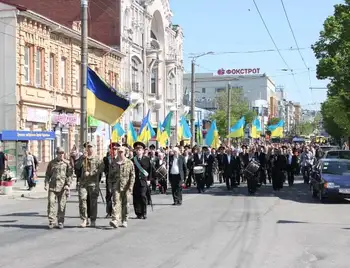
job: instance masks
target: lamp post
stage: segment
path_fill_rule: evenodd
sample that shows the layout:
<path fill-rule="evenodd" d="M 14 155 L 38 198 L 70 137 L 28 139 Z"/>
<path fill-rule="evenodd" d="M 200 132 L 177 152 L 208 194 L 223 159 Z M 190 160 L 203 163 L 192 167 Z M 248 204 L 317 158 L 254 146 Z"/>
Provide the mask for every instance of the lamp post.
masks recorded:
<path fill-rule="evenodd" d="M 195 129 L 194 125 L 195 121 L 195 63 L 198 58 L 208 55 L 212 55 L 215 53 L 211 51 L 209 52 L 203 53 L 192 57 L 191 66 L 191 117 L 190 115 L 191 121 L 191 147 L 193 147 L 195 142 Z"/>
<path fill-rule="evenodd" d="M 176 103 L 172 106 L 171 106 L 169 110 L 175 114 L 175 130 L 174 128 L 175 136 L 175 144 L 177 144 L 177 137 L 178 127 L 177 129 L 178 123 L 178 108 Z M 170 139 L 171 141 L 171 138 Z"/>

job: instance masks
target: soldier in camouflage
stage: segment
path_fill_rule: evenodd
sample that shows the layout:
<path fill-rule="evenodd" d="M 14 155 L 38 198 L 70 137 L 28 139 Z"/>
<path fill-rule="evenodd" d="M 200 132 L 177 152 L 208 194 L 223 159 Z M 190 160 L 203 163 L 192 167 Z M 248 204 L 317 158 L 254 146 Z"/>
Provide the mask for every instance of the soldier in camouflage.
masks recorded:
<path fill-rule="evenodd" d="M 80 217 L 82 221 L 79 227 L 85 228 L 87 225 L 87 197 L 89 193 L 90 199 L 90 210 L 91 222 L 90 226 L 95 228 L 96 224 L 99 192 L 99 180 L 100 174 L 104 169 L 104 165 L 102 161 L 95 155 L 93 149 L 93 145 L 88 142 L 85 146 L 86 150 L 83 155 L 78 161 L 77 166 L 82 172 L 82 177 L 80 178 L 79 193 L 79 205 Z"/>
<path fill-rule="evenodd" d="M 132 161 L 126 157 L 126 148 L 123 146 L 113 146 L 113 150 L 117 152 L 116 156 L 111 162 L 109 171 L 108 182 L 112 196 L 112 221 L 110 222 L 110 226 L 117 228 L 121 223 L 121 227 L 127 228 L 128 213 L 129 205 L 129 200 L 133 187 L 135 179 L 135 174 L 134 165 Z"/>
<path fill-rule="evenodd" d="M 57 157 L 48 163 L 45 178 L 45 183 L 44 187 L 46 191 L 48 188 L 48 211 L 49 227 L 50 229 L 54 228 L 57 219 L 58 217 L 58 228 L 63 229 L 67 197 L 69 194 L 70 187 L 72 180 L 73 170 L 68 160 L 64 159 L 65 151 L 61 148 L 56 148 Z M 56 198 L 58 203 L 58 211 L 57 216 L 55 212 Z"/>

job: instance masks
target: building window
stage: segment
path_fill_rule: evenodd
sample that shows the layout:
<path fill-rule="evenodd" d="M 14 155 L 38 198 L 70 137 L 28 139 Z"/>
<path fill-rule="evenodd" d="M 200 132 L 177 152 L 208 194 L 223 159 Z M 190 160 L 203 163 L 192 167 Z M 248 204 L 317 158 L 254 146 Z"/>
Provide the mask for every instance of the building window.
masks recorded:
<path fill-rule="evenodd" d="M 158 70 L 158 66 L 156 66 L 156 67 L 152 69 L 151 80 L 151 92 L 152 94 L 156 94 L 157 90 L 157 84 Z"/>
<path fill-rule="evenodd" d="M 75 82 L 76 92 L 80 92 L 80 85 L 81 87 L 80 82 L 81 70 L 81 66 L 80 62 L 77 62 L 75 65 Z"/>
<path fill-rule="evenodd" d="M 35 63 L 35 85 L 39 87 L 40 86 L 42 86 L 42 82 L 43 66 L 43 51 L 41 48 L 37 48 L 36 50 Z"/>
<path fill-rule="evenodd" d="M 50 55 L 49 64 L 49 83 L 52 88 L 54 85 L 54 62 L 55 58 L 54 54 L 51 53 Z"/>
<path fill-rule="evenodd" d="M 132 59 L 132 71 L 131 75 L 132 85 L 132 91 L 137 92 L 139 92 L 138 74 L 138 69 L 139 65 L 137 61 L 134 59 Z"/>
<path fill-rule="evenodd" d="M 66 88 L 66 58 L 62 57 L 61 59 L 60 66 L 60 88 L 63 90 L 67 89 Z"/>
<path fill-rule="evenodd" d="M 24 77 L 25 83 L 29 84 L 31 81 L 31 47 L 29 46 L 25 46 L 24 49 Z"/>
<path fill-rule="evenodd" d="M 119 74 L 115 73 L 114 74 L 114 85 L 115 89 L 119 89 Z"/>
<path fill-rule="evenodd" d="M 202 93 L 205 94 L 206 92 L 206 88 L 202 88 Z"/>

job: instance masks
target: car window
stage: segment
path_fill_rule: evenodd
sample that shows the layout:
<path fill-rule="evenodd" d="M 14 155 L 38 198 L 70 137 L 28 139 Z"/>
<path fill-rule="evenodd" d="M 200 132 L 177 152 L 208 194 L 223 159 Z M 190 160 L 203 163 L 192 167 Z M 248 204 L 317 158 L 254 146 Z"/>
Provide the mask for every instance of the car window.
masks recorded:
<path fill-rule="evenodd" d="M 339 152 L 337 151 L 328 151 L 326 155 L 326 158 L 339 158 Z"/>
<path fill-rule="evenodd" d="M 343 175 L 347 172 L 350 176 L 350 163 L 338 161 L 330 161 L 328 162 L 323 162 L 322 169 L 322 173 L 325 174 L 339 175 Z"/>
<path fill-rule="evenodd" d="M 339 154 L 339 158 L 342 159 L 346 159 L 350 160 L 350 151 L 340 151 Z"/>

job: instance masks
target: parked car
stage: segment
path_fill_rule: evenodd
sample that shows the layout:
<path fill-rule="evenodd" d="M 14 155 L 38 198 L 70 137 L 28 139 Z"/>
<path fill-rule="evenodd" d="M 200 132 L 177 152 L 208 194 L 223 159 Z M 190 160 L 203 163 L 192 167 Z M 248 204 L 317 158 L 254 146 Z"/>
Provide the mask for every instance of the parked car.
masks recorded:
<path fill-rule="evenodd" d="M 342 149 L 338 146 L 334 146 L 328 145 L 330 146 L 326 145 L 321 145 L 320 148 L 323 152 L 327 152 L 333 150 L 339 150 Z"/>
<path fill-rule="evenodd" d="M 318 197 L 321 202 L 326 198 L 350 198 L 350 160 L 342 159 L 332 159 L 324 158 L 319 161 L 311 174 L 311 178 L 310 187 L 311 193 L 314 198 Z"/>
<path fill-rule="evenodd" d="M 332 150 L 324 153 L 323 158 L 332 159 L 346 159 L 350 160 L 350 150 Z"/>

